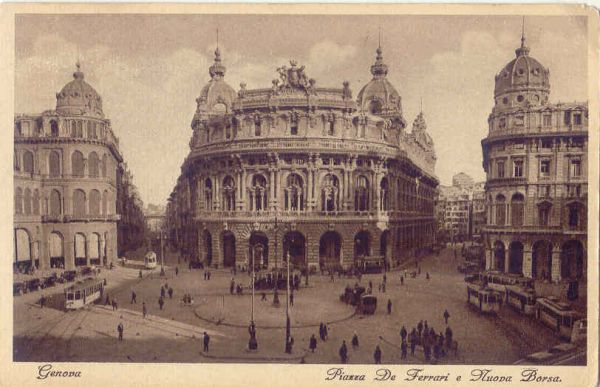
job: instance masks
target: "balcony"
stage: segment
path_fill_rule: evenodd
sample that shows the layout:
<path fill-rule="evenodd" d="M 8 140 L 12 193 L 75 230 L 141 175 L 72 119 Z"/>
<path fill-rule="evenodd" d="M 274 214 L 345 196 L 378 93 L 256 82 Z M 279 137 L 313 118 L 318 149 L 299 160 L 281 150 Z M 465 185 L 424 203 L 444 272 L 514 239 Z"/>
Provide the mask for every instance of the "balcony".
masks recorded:
<path fill-rule="evenodd" d="M 491 178 L 487 180 L 487 185 L 492 186 L 513 185 L 522 185 L 527 183 L 527 181 L 526 177 L 504 177 L 500 178 L 496 177 L 497 178 Z"/>
<path fill-rule="evenodd" d="M 63 214 L 58 215 L 42 215 L 41 218 L 42 222 L 47 223 L 52 223 L 85 222 L 111 222 L 120 220 L 120 214 L 98 215 L 81 215 Z"/>
<path fill-rule="evenodd" d="M 195 217 L 196 220 L 215 219 L 222 219 L 233 218 L 243 220 L 267 221 L 270 222 L 276 219 L 283 222 L 288 221 L 293 221 L 298 219 L 317 220 L 321 221 L 324 219 L 333 220 L 342 218 L 349 219 L 355 219 L 381 221 L 387 221 L 393 212 L 383 211 L 356 211 L 352 210 L 336 211 L 247 211 L 243 211 L 199 211 Z"/>

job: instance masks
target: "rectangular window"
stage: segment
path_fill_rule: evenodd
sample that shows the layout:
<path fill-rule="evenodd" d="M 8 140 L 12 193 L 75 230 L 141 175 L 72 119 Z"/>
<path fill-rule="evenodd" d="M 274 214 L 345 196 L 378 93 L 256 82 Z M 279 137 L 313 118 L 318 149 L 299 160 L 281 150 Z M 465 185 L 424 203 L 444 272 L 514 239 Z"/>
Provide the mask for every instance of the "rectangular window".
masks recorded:
<path fill-rule="evenodd" d="M 575 159 L 577 160 L 571 160 L 571 177 L 577 177 L 581 176 L 581 160 Z"/>
<path fill-rule="evenodd" d="M 291 126 L 291 135 L 297 135 L 298 133 L 298 124 L 296 123 L 292 123 Z"/>
<path fill-rule="evenodd" d="M 541 145 L 543 149 L 551 149 L 552 147 L 552 140 L 547 139 L 543 139 L 545 140 L 542 140 Z"/>
<path fill-rule="evenodd" d="M 543 117 L 543 126 L 546 127 L 550 127 L 552 124 L 552 118 L 551 114 L 544 114 Z"/>
<path fill-rule="evenodd" d="M 513 170 L 514 172 L 513 176 L 516 177 L 523 177 L 523 161 L 521 160 L 515 160 L 513 166 L 514 166 Z"/>
<path fill-rule="evenodd" d="M 549 206 L 541 206 L 539 210 L 539 222 L 540 226 L 548 226 L 549 220 L 549 214 L 550 210 Z"/>
<path fill-rule="evenodd" d="M 582 123 L 582 115 L 581 113 L 577 113 L 573 115 L 574 126 L 575 125 L 581 125 Z"/>
<path fill-rule="evenodd" d="M 497 165 L 497 177 L 500 178 L 504 178 L 505 174 L 504 162 L 498 162 Z"/>
<path fill-rule="evenodd" d="M 571 123 L 571 112 L 569 111 L 565 111 L 564 114 L 564 124 L 566 125 L 570 125 Z"/>
<path fill-rule="evenodd" d="M 515 126 L 524 126 L 524 116 L 522 115 L 520 115 L 515 117 Z"/>
<path fill-rule="evenodd" d="M 550 160 L 541 160 L 540 163 L 540 175 L 543 176 L 549 176 L 550 172 Z"/>
<path fill-rule="evenodd" d="M 539 190 L 538 193 L 540 197 L 549 197 L 550 195 L 550 186 L 548 185 L 540 185 L 538 189 Z"/>

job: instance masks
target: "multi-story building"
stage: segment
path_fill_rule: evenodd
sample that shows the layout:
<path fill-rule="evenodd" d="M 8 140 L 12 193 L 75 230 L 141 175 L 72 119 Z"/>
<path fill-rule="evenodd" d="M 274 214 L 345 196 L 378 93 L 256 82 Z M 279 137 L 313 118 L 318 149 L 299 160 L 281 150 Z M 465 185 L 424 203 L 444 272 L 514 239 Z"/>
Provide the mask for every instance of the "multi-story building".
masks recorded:
<path fill-rule="evenodd" d="M 215 62 L 209 69 L 211 80 L 202 90 L 192 124 L 191 150 L 182 167 L 182 173 L 171 195 L 167 209 L 167 219 L 171 236 L 183 252 L 212 265 L 227 266 L 249 263 L 251 259 L 265 267 L 275 267 L 289 254 L 293 263 L 301 267 L 338 266 L 349 267 L 358 260 L 379 258 L 391 266 L 420 248 L 426 248 L 435 240 L 434 195 L 438 181 L 434 173 L 435 153 L 422 113 L 417 116 L 410 133 L 406 133 L 400 95 L 387 78 L 388 68 L 378 47 L 376 62 L 371 66 L 372 80 L 363 87 L 355 101 L 347 81 L 338 88 L 318 87 L 316 81 L 307 77 L 304 67 L 293 61 L 277 69 L 279 79 L 275 79 L 270 87 L 250 90 L 242 83 L 237 93 L 224 81 L 225 71 L 218 48 L 215 54 Z"/>
<path fill-rule="evenodd" d="M 584 278 L 586 271 L 587 230 L 586 226 L 587 192 L 588 112 L 587 103 L 550 103 L 549 70 L 530 55 L 523 36 L 520 48 L 516 49 L 516 57 L 495 76 L 494 107 L 488 119 L 489 135 L 482 140 L 483 166 L 487 176 L 486 184 L 487 224 L 483 229 L 487 251 L 486 268 L 519 274 L 536 279 L 557 281 Z"/>
<path fill-rule="evenodd" d="M 484 182 L 475 184 L 472 192 L 471 207 L 471 214 L 470 216 L 471 222 L 470 234 L 473 239 L 479 240 L 482 235 L 482 230 L 486 223 L 486 206 L 485 195 Z"/>
<path fill-rule="evenodd" d="M 56 96 L 56 109 L 37 114 L 20 114 L 15 116 L 14 149 L 14 168 L 15 206 L 14 211 L 15 267 L 35 266 L 42 269 L 62 267 L 69 269 L 83 265 L 108 263 L 116 257 L 117 249 L 116 225 L 119 218 L 116 211 L 117 182 L 119 177 L 122 158 L 110 121 L 104 116 L 101 97 L 85 80 L 78 63 L 72 81 L 66 84 Z"/>

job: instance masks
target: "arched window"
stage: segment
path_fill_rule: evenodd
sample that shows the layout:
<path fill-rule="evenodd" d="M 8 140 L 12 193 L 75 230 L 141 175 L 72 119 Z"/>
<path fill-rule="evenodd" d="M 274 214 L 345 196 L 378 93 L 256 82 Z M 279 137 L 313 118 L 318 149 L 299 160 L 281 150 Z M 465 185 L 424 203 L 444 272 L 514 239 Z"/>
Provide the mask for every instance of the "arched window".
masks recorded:
<path fill-rule="evenodd" d="M 99 160 L 98 156 L 95 152 L 91 152 L 88 159 L 88 166 L 89 176 L 92 177 L 96 178 L 100 176 L 99 173 Z"/>
<path fill-rule="evenodd" d="M 257 136 L 261 136 L 261 122 L 260 117 L 256 116 L 254 120 L 254 135 Z"/>
<path fill-rule="evenodd" d="M 89 205 L 89 213 L 92 215 L 96 215 L 96 216 L 100 215 L 100 209 L 101 195 L 99 191 L 94 189 L 90 192 Z"/>
<path fill-rule="evenodd" d="M 582 206 L 578 203 L 574 203 L 567 206 L 568 213 L 568 223 L 569 227 L 576 228 L 581 226 L 581 220 Z"/>
<path fill-rule="evenodd" d="M 330 136 L 333 136 L 335 133 L 335 120 L 333 117 L 329 120 L 328 125 L 328 130 L 327 134 Z"/>
<path fill-rule="evenodd" d="M 547 202 L 543 202 L 545 203 L 540 204 L 538 208 L 538 214 L 539 226 L 540 226 L 544 227 L 549 225 L 550 214 L 551 208 L 551 204 Z"/>
<path fill-rule="evenodd" d="M 208 178 L 207 178 L 204 183 L 204 206 L 205 210 L 210 211 L 212 210 L 213 194 L 213 190 L 212 181 Z"/>
<path fill-rule="evenodd" d="M 40 215 L 40 200 L 39 193 L 38 189 L 35 189 L 33 195 L 32 202 L 32 206 L 33 214 L 36 215 Z"/>
<path fill-rule="evenodd" d="M 109 191 L 105 190 L 102 197 L 102 214 L 104 215 L 108 215 L 108 192 Z"/>
<path fill-rule="evenodd" d="M 107 177 L 107 166 L 108 158 L 106 154 L 104 154 L 102 160 L 102 177 Z"/>
<path fill-rule="evenodd" d="M 27 187 L 24 191 L 24 214 L 27 215 L 31 215 L 32 211 L 32 202 L 31 204 L 32 199 L 31 194 L 31 190 Z"/>
<path fill-rule="evenodd" d="M 513 227 L 518 227 L 523 225 L 524 217 L 524 199 L 523 194 L 517 193 L 512 196 L 511 203 L 511 222 Z"/>
<path fill-rule="evenodd" d="M 339 183 L 336 175 L 328 174 L 323 178 L 323 182 L 321 188 L 321 204 L 322 210 L 327 212 L 332 211 L 339 211 Z"/>
<path fill-rule="evenodd" d="M 288 176 L 286 182 L 286 187 L 284 192 L 285 196 L 285 210 L 292 211 L 300 211 L 304 210 L 303 199 L 304 199 L 303 188 L 303 181 L 301 177 L 293 173 Z"/>
<path fill-rule="evenodd" d="M 32 152 L 30 151 L 25 151 L 23 154 L 23 171 L 27 173 L 34 173 L 34 157 Z"/>
<path fill-rule="evenodd" d="M 49 214 L 52 216 L 58 216 L 62 214 L 62 206 L 61 195 L 59 191 L 55 189 L 51 191 L 50 198 Z"/>
<path fill-rule="evenodd" d="M 376 115 L 381 114 L 382 110 L 382 106 L 381 101 L 377 100 L 372 100 L 369 105 L 369 112 L 372 114 Z"/>
<path fill-rule="evenodd" d="M 73 190 L 72 202 L 73 214 L 76 217 L 82 217 L 86 215 L 86 195 L 84 191 L 80 189 Z"/>
<path fill-rule="evenodd" d="M 59 129 L 58 124 L 56 121 L 52 120 L 53 121 L 50 121 L 51 132 L 51 136 L 54 137 L 59 137 Z"/>
<path fill-rule="evenodd" d="M 15 193 L 15 214 L 19 215 L 23 213 L 23 192 L 22 188 L 18 187 L 17 186 Z"/>
<path fill-rule="evenodd" d="M 267 183 L 265 177 L 261 175 L 254 175 L 252 178 L 251 188 L 249 189 L 250 211 L 263 211 L 267 209 L 267 198 L 268 200 Z"/>
<path fill-rule="evenodd" d="M 84 162 L 84 158 L 82 153 L 78 151 L 74 151 L 72 154 L 71 159 L 72 177 L 84 177 L 85 169 Z"/>
<path fill-rule="evenodd" d="M 379 206 L 379 210 L 382 211 L 388 211 L 389 209 L 389 186 L 388 179 L 384 177 L 381 181 L 380 186 L 380 192 L 379 199 L 380 201 Z"/>
<path fill-rule="evenodd" d="M 499 194 L 496 198 L 496 225 L 503 226 L 506 224 L 506 201 L 504 196 Z"/>
<path fill-rule="evenodd" d="M 369 200 L 369 183 L 367 177 L 360 175 L 357 180 L 357 187 L 355 193 L 355 211 L 370 211 Z"/>
<path fill-rule="evenodd" d="M 52 151 L 49 156 L 49 173 L 50 177 L 60 177 L 61 173 L 61 169 L 60 156 L 58 152 L 54 151 Z"/>
<path fill-rule="evenodd" d="M 223 181 L 223 206 L 225 211 L 235 211 L 235 199 L 236 189 L 234 179 L 230 176 L 226 176 Z"/>

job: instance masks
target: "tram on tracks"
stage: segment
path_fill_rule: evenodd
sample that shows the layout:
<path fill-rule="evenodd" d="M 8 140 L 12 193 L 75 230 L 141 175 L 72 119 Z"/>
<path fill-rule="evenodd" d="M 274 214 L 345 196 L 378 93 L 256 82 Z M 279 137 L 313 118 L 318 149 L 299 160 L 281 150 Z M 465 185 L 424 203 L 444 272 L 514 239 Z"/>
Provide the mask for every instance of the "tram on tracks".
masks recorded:
<path fill-rule="evenodd" d="M 86 278 L 66 288 L 65 289 L 65 308 L 68 310 L 72 310 L 79 309 L 94 302 L 102 297 L 104 284 L 103 280 L 96 278 Z"/>
<path fill-rule="evenodd" d="M 536 296 L 534 290 L 515 285 L 506 285 L 506 303 L 520 313 L 526 315 L 533 315 L 535 311 L 536 300 Z"/>
<path fill-rule="evenodd" d="M 502 295 L 488 287 L 484 287 L 476 283 L 469 283 L 467 286 L 467 302 L 471 305 L 478 309 L 479 313 L 496 313 L 500 308 L 500 306 Z"/>
<path fill-rule="evenodd" d="M 570 305 L 559 301 L 551 297 L 546 298 L 538 298 L 536 303 L 535 312 L 535 317 L 542 323 L 556 331 L 559 336 L 565 339 L 571 340 L 573 333 L 573 329 L 578 327 L 577 323 L 585 317 L 573 310 Z"/>
<path fill-rule="evenodd" d="M 519 275 L 494 271 L 487 271 L 479 273 L 479 280 L 490 288 L 494 290 L 502 292 L 506 292 L 508 286 L 519 286 L 525 288 L 533 288 L 533 279 L 524 277 Z"/>

